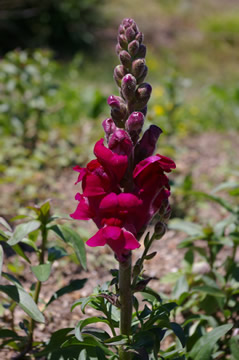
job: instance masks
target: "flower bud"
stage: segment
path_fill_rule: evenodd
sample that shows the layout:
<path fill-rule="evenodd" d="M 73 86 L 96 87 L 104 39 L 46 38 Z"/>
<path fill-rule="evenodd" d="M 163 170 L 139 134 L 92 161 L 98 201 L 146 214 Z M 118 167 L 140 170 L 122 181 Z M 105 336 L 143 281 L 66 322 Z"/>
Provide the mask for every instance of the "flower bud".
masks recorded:
<path fill-rule="evenodd" d="M 126 122 L 126 128 L 129 133 L 133 131 L 140 132 L 143 126 L 144 122 L 144 115 L 140 112 L 136 112 L 136 111 L 132 113 L 131 114 Z"/>
<path fill-rule="evenodd" d="M 166 223 L 167 223 L 171 216 L 171 211 L 172 213 L 171 209 L 172 208 L 168 205 L 167 209 L 163 217 L 163 219 L 165 222 Z"/>
<path fill-rule="evenodd" d="M 128 50 L 131 56 L 135 56 L 137 53 L 139 49 L 139 42 L 136 40 L 134 40 L 130 42 L 128 46 Z"/>
<path fill-rule="evenodd" d="M 145 60 L 143 59 L 138 59 L 134 61 L 133 60 L 132 67 L 132 74 L 138 79 L 141 75 L 142 77 L 142 75 L 145 70 Z"/>
<path fill-rule="evenodd" d="M 140 32 L 136 35 L 135 39 L 141 44 L 143 42 L 144 38 L 144 36 L 142 32 Z"/>
<path fill-rule="evenodd" d="M 126 29 L 131 26 L 134 22 L 134 20 L 130 18 L 125 18 L 124 20 L 123 18 L 122 24 L 125 29 Z"/>
<path fill-rule="evenodd" d="M 119 65 L 115 67 L 114 72 L 114 78 L 116 82 L 119 87 L 121 86 L 121 82 L 122 78 L 126 75 L 126 71 L 123 65 Z"/>
<path fill-rule="evenodd" d="M 118 36 L 118 41 L 122 49 L 127 49 L 128 46 L 128 42 L 126 36 L 123 34 L 122 34 Z"/>
<path fill-rule="evenodd" d="M 141 76 L 137 78 L 137 83 L 140 84 L 142 83 L 147 75 L 148 71 L 148 68 L 145 64 L 144 70 Z"/>
<path fill-rule="evenodd" d="M 123 25 L 121 23 L 118 29 L 118 33 L 120 34 L 124 34 L 125 30 Z"/>
<path fill-rule="evenodd" d="M 109 118 L 105 119 L 102 123 L 103 128 L 105 132 L 107 140 L 108 140 L 110 135 L 116 130 L 116 126 L 112 119 L 113 118 Z"/>
<path fill-rule="evenodd" d="M 160 222 L 157 222 L 154 229 L 155 239 L 159 239 L 158 240 L 165 234 L 167 228 L 166 224 L 162 223 L 164 222 L 158 221 Z"/>
<path fill-rule="evenodd" d="M 143 108 L 146 106 L 151 94 L 152 90 L 152 88 L 150 84 L 146 83 L 143 83 L 137 88 L 135 96 L 136 94 L 137 109 L 141 110 Z"/>
<path fill-rule="evenodd" d="M 118 96 L 116 96 L 112 95 L 108 97 L 107 101 L 108 105 L 112 107 L 112 108 L 116 107 L 114 108 L 120 108 L 120 105 L 122 101 L 122 100 L 123 99 Z"/>
<path fill-rule="evenodd" d="M 131 154 L 133 146 L 132 142 L 128 134 L 125 130 L 121 129 L 117 129 L 110 137 L 108 145 L 111 150 L 119 155 L 127 155 L 129 156 Z"/>
<path fill-rule="evenodd" d="M 133 99 L 135 95 L 136 85 L 136 81 L 135 77 L 130 74 L 128 74 L 124 76 L 122 80 L 121 87 L 122 93 L 125 100 L 129 101 Z"/>
<path fill-rule="evenodd" d="M 141 44 L 138 51 L 137 56 L 139 58 L 145 58 L 146 54 L 146 46 L 142 44 Z"/>
<path fill-rule="evenodd" d="M 107 100 L 109 106 L 111 107 L 111 116 L 117 127 L 123 127 L 124 125 L 124 121 L 126 120 L 127 116 L 127 109 L 126 105 L 121 97 L 112 95 Z"/>
<path fill-rule="evenodd" d="M 123 50 L 120 45 L 118 42 L 115 49 L 118 56 L 119 56 L 120 52 Z"/>
<path fill-rule="evenodd" d="M 132 62 L 131 57 L 129 53 L 126 51 L 124 50 L 119 53 L 120 60 L 122 64 L 125 68 L 130 69 L 131 65 Z"/>
<path fill-rule="evenodd" d="M 132 27 L 128 27 L 125 32 L 126 37 L 128 42 L 130 42 L 134 40 L 136 35 L 136 33 L 133 29 Z"/>
<path fill-rule="evenodd" d="M 145 132 L 142 137 L 140 141 L 136 146 L 135 151 L 135 159 L 136 163 L 137 163 L 146 158 L 152 155 L 154 151 L 159 137 L 162 132 L 160 128 L 155 125 L 151 125 Z"/>

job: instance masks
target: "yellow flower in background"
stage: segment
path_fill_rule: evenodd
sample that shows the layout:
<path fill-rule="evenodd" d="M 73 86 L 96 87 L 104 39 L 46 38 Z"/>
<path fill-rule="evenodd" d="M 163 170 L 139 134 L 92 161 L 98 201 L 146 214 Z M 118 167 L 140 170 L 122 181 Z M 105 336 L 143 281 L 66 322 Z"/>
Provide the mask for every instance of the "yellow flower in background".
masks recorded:
<path fill-rule="evenodd" d="M 150 71 L 154 71 L 157 70 L 159 65 L 158 62 L 157 58 L 153 57 L 149 57 L 147 60 L 147 65 Z"/>
<path fill-rule="evenodd" d="M 160 105 L 155 105 L 153 108 L 154 111 L 157 116 L 160 116 L 164 114 L 165 113 L 164 108 Z"/>
<path fill-rule="evenodd" d="M 153 95 L 156 97 L 162 97 L 164 94 L 164 88 L 160 86 L 158 86 L 154 88 Z"/>

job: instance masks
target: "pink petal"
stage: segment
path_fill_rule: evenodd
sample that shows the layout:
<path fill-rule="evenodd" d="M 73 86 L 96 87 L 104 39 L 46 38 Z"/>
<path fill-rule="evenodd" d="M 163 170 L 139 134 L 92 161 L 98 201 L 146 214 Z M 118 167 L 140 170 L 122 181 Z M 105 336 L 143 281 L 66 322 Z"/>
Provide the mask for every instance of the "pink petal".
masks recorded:
<path fill-rule="evenodd" d="M 118 202 L 118 198 L 117 194 L 113 193 L 109 193 L 111 194 L 106 195 L 102 200 L 100 204 L 100 209 L 103 210 L 111 210 L 115 211 L 117 208 L 119 203 Z"/>
<path fill-rule="evenodd" d="M 99 176 L 92 174 L 87 174 L 83 182 L 83 190 L 84 196 L 90 197 L 91 196 L 95 196 L 104 195 L 106 192 L 103 185 L 101 178 Z"/>
<path fill-rule="evenodd" d="M 106 226 L 106 227 L 102 229 L 103 235 L 104 233 L 104 238 L 107 239 L 107 243 L 109 239 L 115 241 L 119 240 L 119 239 L 121 235 L 121 228 L 120 228 L 116 226 Z"/>
<path fill-rule="evenodd" d="M 94 152 L 98 160 L 109 174 L 117 179 L 118 182 L 122 179 L 124 175 L 128 165 L 128 159 L 127 155 L 119 155 L 114 153 L 109 149 L 105 147 L 103 143 L 103 138 L 96 143 L 94 148 Z"/>
<path fill-rule="evenodd" d="M 155 155 L 159 157 L 158 164 L 159 162 L 160 166 L 164 171 L 169 172 L 172 170 L 170 169 L 175 169 L 176 167 L 176 163 L 175 165 L 174 161 L 167 157 L 159 154 Z"/>
<path fill-rule="evenodd" d="M 121 209 L 128 209 L 137 207 L 141 205 L 142 203 L 142 202 L 138 197 L 133 194 L 129 193 L 122 193 L 118 195 L 118 199 L 119 205 Z"/>
<path fill-rule="evenodd" d="M 75 185 L 82 181 L 82 180 L 86 174 L 87 170 L 86 169 L 81 167 L 78 165 L 74 167 L 73 170 L 80 173 L 76 182 L 75 181 Z"/>
<path fill-rule="evenodd" d="M 89 205 L 87 199 L 82 196 L 80 193 L 76 194 L 76 200 L 80 201 L 74 213 L 70 214 L 70 215 L 73 219 L 82 220 L 88 220 L 92 218 L 94 216 L 92 211 L 91 210 Z"/>
<path fill-rule="evenodd" d="M 133 250 L 140 247 L 140 244 L 132 233 L 124 229 L 122 229 L 123 234 L 125 241 L 124 249 Z"/>
<path fill-rule="evenodd" d="M 106 240 L 103 233 L 103 229 L 100 229 L 97 233 L 86 242 L 87 245 L 91 247 L 104 246 L 106 244 Z"/>

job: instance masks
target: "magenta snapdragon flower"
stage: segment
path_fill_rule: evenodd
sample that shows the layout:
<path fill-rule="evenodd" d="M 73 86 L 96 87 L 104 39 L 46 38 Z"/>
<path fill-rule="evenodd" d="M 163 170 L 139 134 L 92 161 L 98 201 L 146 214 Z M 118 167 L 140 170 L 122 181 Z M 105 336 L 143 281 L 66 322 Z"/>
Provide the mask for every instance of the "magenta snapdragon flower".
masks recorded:
<path fill-rule="evenodd" d="M 98 232 L 87 241 L 87 245 L 94 247 L 108 244 L 120 262 L 124 262 L 129 253 L 140 246 L 139 236 L 155 215 L 159 212 L 168 218 L 170 213 L 169 199 L 170 193 L 169 181 L 166 174 L 176 167 L 175 163 L 169 158 L 159 154 L 153 155 L 157 141 L 162 131 L 158 126 L 151 125 L 140 138 L 147 110 L 147 105 L 152 89 L 150 85 L 144 81 L 148 71 L 145 61 L 146 47 L 142 44 L 143 36 L 133 19 L 124 19 L 119 28 L 118 39 L 116 50 L 122 63 L 114 69 L 114 77 L 120 91 L 120 96 L 111 95 L 108 99 L 108 104 L 111 109 L 111 117 L 102 122 L 108 147 L 104 143 L 104 139 L 100 139 L 95 145 L 94 152 L 96 159 L 89 162 L 85 168 L 77 166 L 73 169 L 80 174 L 76 183 L 82 182 L 82 194 L 77 193 L 76 198 L 78 205 L 71 217 L 78 220 L 87 220 L 92 219 L 98 227 Z"/>

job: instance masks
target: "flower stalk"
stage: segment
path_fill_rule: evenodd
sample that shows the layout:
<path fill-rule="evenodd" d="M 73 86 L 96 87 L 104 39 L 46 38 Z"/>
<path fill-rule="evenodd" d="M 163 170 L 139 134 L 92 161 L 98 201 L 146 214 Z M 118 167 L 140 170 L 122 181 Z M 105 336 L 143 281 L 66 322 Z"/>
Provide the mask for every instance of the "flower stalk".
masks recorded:
<path fill-rule="evenodd" d="M 125 262 L 119 262 L 119 283 L 120 305 L 120 333 L 129 337 L 131 333 L 132 312 L 133 308 L 132 297 L 131 278 L 132 264 L 131 266 L 132 261 L 131 252 Z M 122 345 L 119 350 L 120 360 L 131 360 L 131 354 L 125 351 Z"/>

